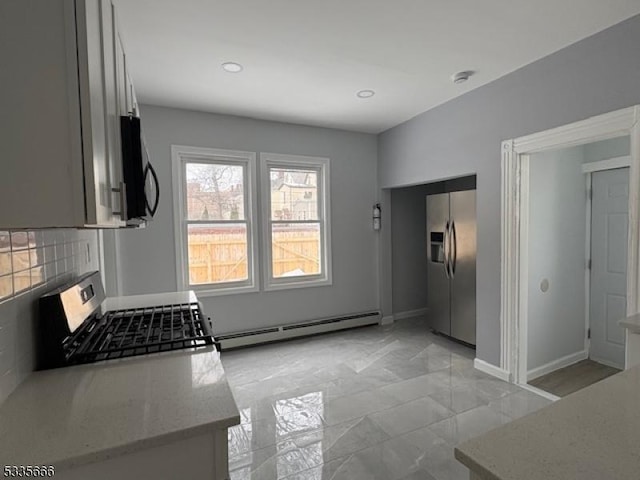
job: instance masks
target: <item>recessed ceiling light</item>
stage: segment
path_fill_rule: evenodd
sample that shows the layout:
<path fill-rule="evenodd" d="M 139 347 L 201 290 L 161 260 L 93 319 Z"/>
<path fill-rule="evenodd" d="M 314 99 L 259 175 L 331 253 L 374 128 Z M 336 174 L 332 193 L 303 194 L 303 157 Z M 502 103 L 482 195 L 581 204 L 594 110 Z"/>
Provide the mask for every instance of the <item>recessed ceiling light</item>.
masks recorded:
<path fill-rule="evenodd" d="M 370 98 L 374 96 L 375 95 L 375 91 L 367 89 L 359 91 L 355 94 L 360 98 Z"/>
<path fill-rule="evenodd" d="M 235 62 L 226 62 L 222 64 L 222 68 L 226 71 L 230 73 L 238 73 L 242 71 L 244 67 L 240 64 Z"/>
<path fill-rule="evenodd" d="M 456 84 L 460 84 L 465 82 L 476 72 L 470 71 L 464 71 L 456 73 L 452 77 L 452 81 Z"/>

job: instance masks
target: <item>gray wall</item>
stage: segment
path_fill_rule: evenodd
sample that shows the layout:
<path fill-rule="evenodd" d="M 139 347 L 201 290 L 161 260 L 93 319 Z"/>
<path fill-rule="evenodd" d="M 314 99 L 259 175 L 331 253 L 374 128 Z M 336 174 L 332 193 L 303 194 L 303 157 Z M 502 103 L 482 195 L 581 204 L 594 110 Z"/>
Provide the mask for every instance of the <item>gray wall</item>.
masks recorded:
<path fill-rule="evenodd" d="M 584 157 L 584 148 L 580 146 L 532 155 L 530 159 L 528 289 L 528 371 L 561 358 L 584 350 L 586 329 L 585 318 L 586 200 L 586 180 L 582 168 Z M 541 284 L 545 279 L 549 284 L 546 292 L 542 291 Z"/>
<path fill-rule="evenodd" d="M 379 136 L 379 187 L 386 188 L 422 183 L 477 172 L 478 192 L 478 212 L 477 307 L 478 311 L 477 354 L 479 358 L 495 365 L 500 362 L 500 141 L 544 130 L 640 103 L 640 64 L 637 53 L 640 42 L 640 16 L 636 16 L 596 35 L 522 68 L 500 79 L 422 114 L 407 122 L 385 132 Z M 383 270 L 380 279 L 386 283 L 380 294 L 392 289 Z M 390 244 L 382 245 L 382 255 L 390 255 Z"/>
<path fill-rule="evenodd" d="M 157 218 L 145 229 L 137 231 L 119 231 L 117 235 L 120 249 L 119 265 L 123 295 L 170 291 L 177 289 L 174 237 L 170 148 L 172 144 L 252 151 L 329 157 L 331 161 L 332 244 L 333 286 L 201 298 L 207 313 L 214 316 L 216 333 L 226 333 L 341 314 L 378 309 L 377 233 L 372 230 L 372 207 L 376 200 L 376 168 L 377 150 L 376 137 L 372 135 L 301 126 L 236 117 L 149 106 L 142 106 L 142 116 L 150 156 L 158 172 L 162 190 L 161 201 Z"/>
<path fill-rule="evenodd" d="M 427 308 L 427 260 L 425 243 L 426 221 L 426 205 L 425 198 L 427 194 L 432 193 L 433 189 L 429 184 L 392 190 L 391 194 L 392 250 L 392 280 L 393 284 L 392 297 L 394 314 Z"/>
<path fill-rule="evenodd" d="M 476 185 L 476 179 L 472 176 L 446 181 L 401 188 L 391 190 L 391 206 L 392 278 L 392 302 L 394 315 L 421 309 L 428 308 L 428 298 L 426 240 L 426 195 L 470 189 L 474 189 Z"/>

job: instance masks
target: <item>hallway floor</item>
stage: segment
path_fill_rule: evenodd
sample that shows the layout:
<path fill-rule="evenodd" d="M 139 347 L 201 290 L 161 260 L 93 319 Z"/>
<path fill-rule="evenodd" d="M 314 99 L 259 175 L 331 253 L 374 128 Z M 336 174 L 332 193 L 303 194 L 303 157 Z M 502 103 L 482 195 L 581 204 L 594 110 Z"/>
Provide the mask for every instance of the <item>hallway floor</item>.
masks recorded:
<path fill-rule="evenodd" d="M 587 359 L 570 366 L 560 369 L 528 382 L 530 385 L 550 393 L 559 397 L 564 397 L 579 390 L 620 372 L 621 370 L 601 364 L 591 360 Z"/>
<path fill-rule="evenodd" d="M 474 351 L 428 332 L 421 318 L 400 321 L 388 326 L 375 326 L 222 353 L 222 358 L 228 379 L 241 412 L 242 424 L 229 430 L 229 460 L 232 480 L 363 480 L 367 479 L 384 480 L 468 480 L 468 470 L 453 458 L 453 449 L 456 444 L 545 406 L 549 401 L 532 393 L 479 372 L 473 368 Z"/>

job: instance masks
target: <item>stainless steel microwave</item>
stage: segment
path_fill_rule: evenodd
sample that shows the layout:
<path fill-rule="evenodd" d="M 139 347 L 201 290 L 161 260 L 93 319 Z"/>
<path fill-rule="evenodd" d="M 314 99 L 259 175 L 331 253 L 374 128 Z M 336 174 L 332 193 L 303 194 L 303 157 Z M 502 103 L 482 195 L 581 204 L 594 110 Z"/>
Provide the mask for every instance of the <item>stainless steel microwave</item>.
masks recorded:
<path fill-rule="evenodd" d="M 120 116 L 121 140 L 122 152 L 124 192 L 122 192 L 124 207 L 123 216 L 126 220 L 127 226 L 135 227 L 143 225 L 155 215 L 158 207 L 160 192 L 158 178 L 155 170 L 150 162 L 141 126 L 140 117 L 130 116 Z"/>

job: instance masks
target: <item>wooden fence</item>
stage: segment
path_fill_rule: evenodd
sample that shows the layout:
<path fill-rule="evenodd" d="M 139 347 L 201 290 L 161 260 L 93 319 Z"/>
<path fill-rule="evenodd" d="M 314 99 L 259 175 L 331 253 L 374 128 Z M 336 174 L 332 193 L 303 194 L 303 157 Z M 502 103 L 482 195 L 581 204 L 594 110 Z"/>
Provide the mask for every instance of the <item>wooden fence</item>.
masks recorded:
<path fill-rule="evenodd" d="M 221 234 L 205 234 L 191 235 L 188 242 L 189 262 L 189 276 L 191 285 L 227 281 L 240 281 L 248 278 L 248 267 L 246 238 L 243 233 L 225 233 Z M 319 241 L 317 231 L 300 230 L 275 232 L 273 244 L 273 273 L 276 278 L 288 273 L 301 271 L 305 274 L 315 274 L 320 273 L 319 259 Z"/>

